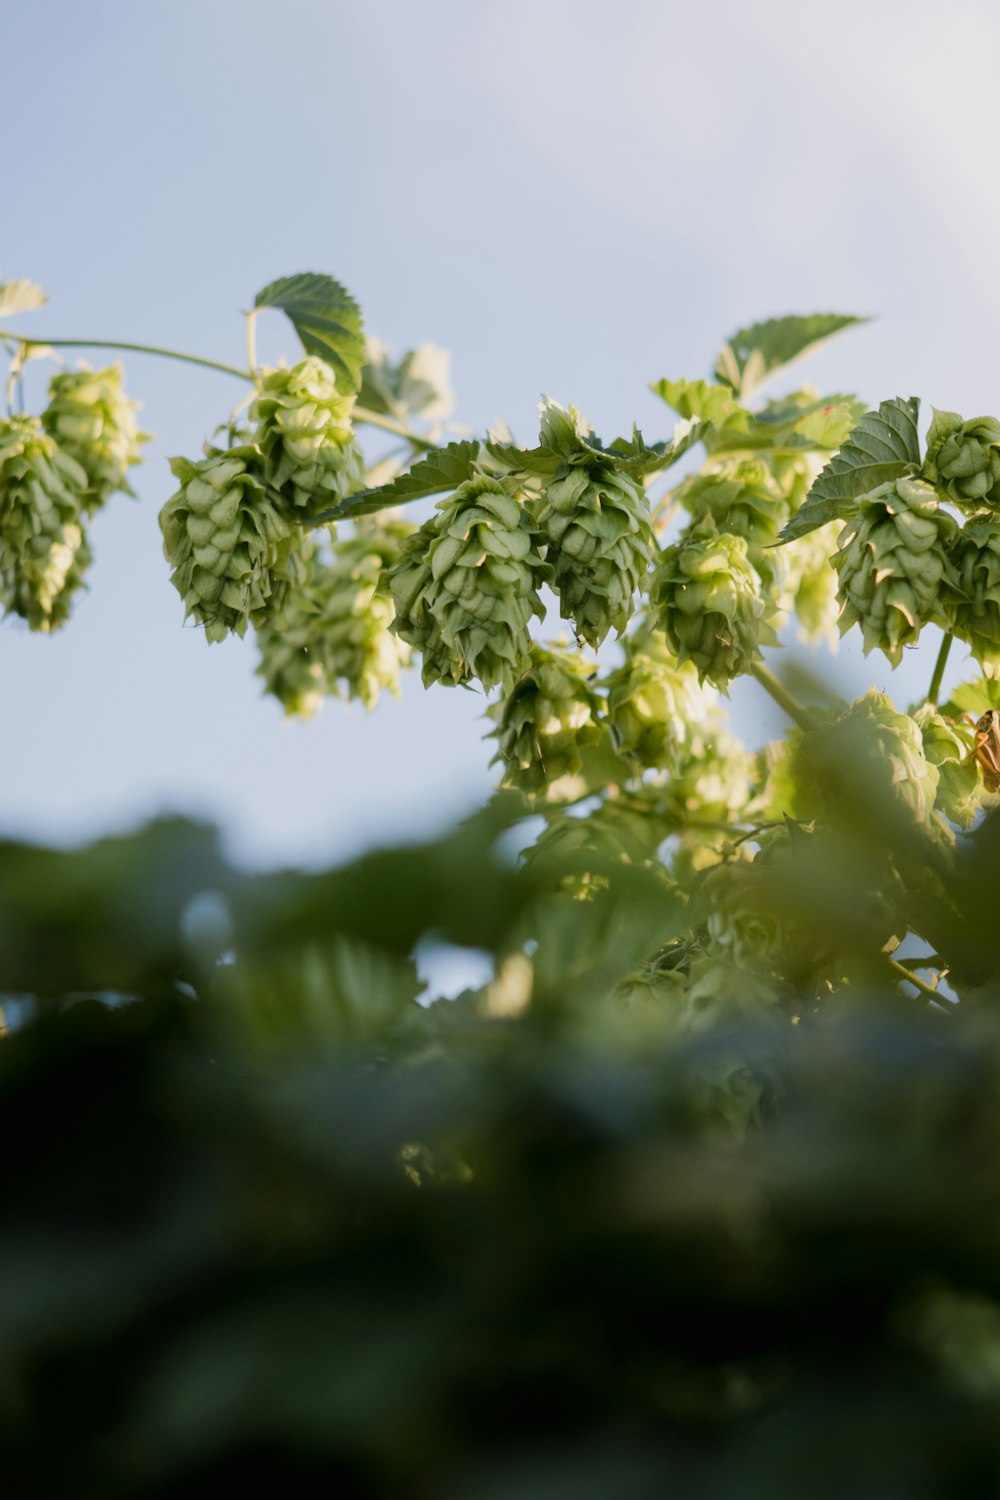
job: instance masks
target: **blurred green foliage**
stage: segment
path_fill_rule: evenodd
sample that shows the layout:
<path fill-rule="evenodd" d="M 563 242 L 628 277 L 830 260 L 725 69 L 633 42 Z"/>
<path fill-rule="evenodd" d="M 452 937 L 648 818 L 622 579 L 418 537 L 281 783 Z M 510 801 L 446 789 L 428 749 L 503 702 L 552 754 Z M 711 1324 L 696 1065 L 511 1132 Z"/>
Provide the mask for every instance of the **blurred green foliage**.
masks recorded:
<path fill-rule="evenodd" d="M 839 779 L 833 755 L 818 789 L 837 810 L 836 836 L 789 823 L 753 859 L 718 863 L 681 893 L 657 861 L 597 829 L 516 860 L 527 805 L 510 793 L 439 842 L 372 855 L 332 873 L 246 876 L 226 867 L 211 829 L 170 821 L 72 853 L 0 844 L 0 977 L 13 1025 L 0 1050 L 0 1121 L 6 1157 L 0 1233 L 0 1471 L 12 1496 L 229 1496 L 252 1484 L 280 1494 L 487 1500 L 684 1496 L 883 1500 L 994 1495 L 1000 1488 L 1000 1053 L 992 911 L 1000 858 L 991 817 L 944 852 L 907 808 Z M 967 982 L 961 1002 L 909 992 L 880 951 L 887 907 L 934 925 L 939 959 Z M 494 977 L 450 1002 L 422 993 L 413 951 L 435 941 L 488 952 Z M 823 997 L 802 983 L 811 949 L 840 980 Z"/>

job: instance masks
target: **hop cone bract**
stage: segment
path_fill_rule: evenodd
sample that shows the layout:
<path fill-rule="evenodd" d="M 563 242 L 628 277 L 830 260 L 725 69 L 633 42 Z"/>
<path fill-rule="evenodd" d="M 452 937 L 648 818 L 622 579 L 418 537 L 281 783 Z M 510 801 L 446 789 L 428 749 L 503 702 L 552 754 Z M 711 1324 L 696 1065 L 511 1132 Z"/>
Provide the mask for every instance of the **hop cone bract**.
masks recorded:
<path fill-rule="evenodd" d="M 321 359 L 311 356 L 291 368 L 277 368 L 265 375 L 249 416 L 257 423 L 254 439 L 263 456 L 265 478 L 290 506 L 312 514 L 335 505 L 364 484 L 363 460 L 352 435 L 351 416 L 355 397 L 338 392 L 334 369 Z"/>
<path fill-rule="evenodd" d="M 894 666 L 899 664 L 904 646 L 916 642 L 922 626 L 936 615 L 939 592 L 952 574 L 946 550 L 957 529 L 955 521 L 939 506 L 935 490 L 923 481 L 903 478 L 882 485 L 859 500 L 857 512 L 844 529 L 833 562 L 839 576 L 838 595 L 842 603 L 840 634 L 859 622 L 862 628 L 864 653 L 880 648 Z"/>
<path fill-rule="evenodd" d="M 748 542 L 762 547 L 774 542 L 790 514 L 790 502 L 774 482 L 765 464 L 758 460 L 728 464 L 716 472 L 691 476 L 673 492 L 673 499 L 685 507 L 695 522 L 710 516 L 719 531 L 742 537 Z"/>
<path fill-rule="evenodd" d="M 279 607 L 287 584 L 288 570 L 294 568 L 293 548 L 302 545 L 260 479 L 260 452 L 251 445 L 224 450 L 209 448 L 200 463 L 177 457 L 169 462 L 181 486 L 159 512 L 165 554 L 172 567 L 172 580 L 185 603 L 186 613 L 204 625 L 208 641 L 220 642 L 230 631 L 242 636 L 252 618 L 266 609 Z"/>
<path fill-rule="evenodd" d="M 532 646 L 530 666 L 508 695 L 490 711 L 497 724 L 495 734 L 499 749 L 495 760 L 505 767 L 505 781 L 530 793 L 539 793 L 562 777 L 575 774 L 581 769 L 580 748 L 600 739 L 599 700 L 589 681 L 596 667 L 577 654 Z"/>
<path fill-rule="evenodd" d="M 87 488 L 83 497 L 83 508 L 91 514 L 101 507 L 114 491 L 132 493 L 127 482 L 128 468 L 140 462 L 139 447 L 148 438 L 139 431 L 135 416 L 137 405 L 124 394 L 122 367 L 117 364 L 100 370 L 93 370 L 85 366 L 78 371 L 57 373 L 49 384 L 49 404 L 41 416 L 44 428 L 82 468 L 87 478 Z"/>
<path fill-rule="evenodd" d="M 723 690 L 732 678 L 748 670 L 761 644 L 772 643 L 774 636 L 765 619 L 767 604 L 762 592 L 761 579 L 748 558 L 746 542 L 741 538 L 717 532 L 708 519 L 689 529 L 676 544 L 665 549 L 657 561 L 651 593 L 655 619 L 680 662 L 692 660 L 702 681 L 707 679 Z"/>
<path fill-rule="evenodd" d="M 81 586 L 91 556 L 81 522 L 81 508 L 88 478 L 79 464 L 56 443 L 33 417 L 16 417 L 0 422 L 0 604 L 5 611 L 25 618 L 33 630 L 46 632 L 56 628 L 67 620 L 72 596 Z"/>
<path fill-rule="evenodd" d="M 947 818 L 965 828 L 973 823 L 981 805 L 981 786 L 977 765 L 972 757 L 973 739 L 972 731 L 964 725 L 945 718 L 930 704 L 923 704 L 913 716 L 920 729 L 925 757 L 938 769 L 937 805 Z"/>
<path fill-rule="evenodd" d="M 548 543 L 548 559 L 554 570 L 554 587 L 560 599 L 563 617 L 573 620 L 578 636 L 597 648 L 612 629 L 621 635 L 632 613 L 635 595 L 648 570 L 654 546 L 647 499 L 641 483 L 615 464 L 590 457 L 563 464 L 545 488 L 540 523 Z"/>

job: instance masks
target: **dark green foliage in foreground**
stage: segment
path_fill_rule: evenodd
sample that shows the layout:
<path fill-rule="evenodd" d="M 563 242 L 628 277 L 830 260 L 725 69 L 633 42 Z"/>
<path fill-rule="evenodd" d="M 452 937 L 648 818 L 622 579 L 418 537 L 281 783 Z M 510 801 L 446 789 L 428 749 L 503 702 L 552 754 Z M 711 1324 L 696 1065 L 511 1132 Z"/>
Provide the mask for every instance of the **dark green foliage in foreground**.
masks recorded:
<path fill-rule="evenodd" d="M 657 983 L 670 973 L 672 934 L 690 930 L 692 909 L 652 871 L 593 853 L 559 869 L 538 858 L 515 870 L 503 802 L 438 845 L 370 856 L 348 870 L 317 876 L 236 877 L 204 830 L 167 824 L 72 855 L 0 845 L 0 967 L 30 1016 L 0 1045 L 0 1124 L 6 1157 L 0 1211 L 0 1473 L 17 1497 L 231 1496 L 254 1484 L 281 1495 L 501 1500 L 698 1496 L 698 1500 L 893 1500 L 997 1494 L 1000 1456 L 1000 1034 L 986 905 L 998 862 L 988 819 L 933 902 L 934 860 L 914 844 L 899 901 L 933 908 L 943 951 L 975 978 L 980 1000 L 940 1008 L 879 981 L 872 966 L 793 1018 L 788 1004 L 706 1007 L 681 1025 Z M 879 875 L 844 815 L 840 862 L 804 841 L 788 883 L 817 944 L 834 924 L 848 969 L 874 919 L 858 895 Z M 430 933 L 493 953 L 499 979 L 452 1002 L 418 1005 L 412 945 Z M 662 961 L 612 998 L 621 975 L 659 947 Z M 835 918 L 821 898 L 853 888 Z"/>

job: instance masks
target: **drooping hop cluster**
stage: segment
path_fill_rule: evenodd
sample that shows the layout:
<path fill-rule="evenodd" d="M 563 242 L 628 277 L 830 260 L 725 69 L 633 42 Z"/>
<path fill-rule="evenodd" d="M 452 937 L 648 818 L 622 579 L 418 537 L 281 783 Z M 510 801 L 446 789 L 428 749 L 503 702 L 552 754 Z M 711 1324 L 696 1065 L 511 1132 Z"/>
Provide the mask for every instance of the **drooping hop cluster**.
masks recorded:
<path fill-rule="evenodd" d="M 334 369 L 320 358 L 310 357 L 290 368 L 278 368 L 265 375 L 249 416 L 257 424 L 254 439 L 263 458 L 263 477 L 292 509 L 310 516 L 333 506 L 364 485 L 364 468 L 361 453 L 353 439 L 351 421 L 355 397 L 338 391 Z"/>
<path fill-rule="evenodd" d="M 833 564 L 839 576 L 840 628 L 842 635 L 855 623 L 861 624 L 864 653 L 880 648 L 894 666 L 899 664 L 904 646 L 915 643 L 924 624 L 941 616 L 939 596 L 952 575 L 947 550 L 957 531 L 956 522 L 940 507 L 934 488 L 920 480 L 901 478 L 878 487 L 858 501 L 858 510 L 843 530 Z"/>
<path fill-rule="evenodd" d="M 797 747 L 796 783 L 807 803 L 801 810 L 807 816 L 832 810 L 808 805 L 811 788 L 818 787 L 839 800 L 850 797 L 857 809 L 888 803 L 908 810 L 919 823 L 928 824 L 934 811 L 940 771 L 926 756 L 920 725 L 912 717 L 898 712 L 888 697 L 872 688 L 831 722 L 801 735 Z"/>
<path fill-rule="evenodd" d="M 924 471 L 929 479 L 939 485 L 956 505 L 965 509 L 997 505 L 1000 501 L 1000 422 L 987 416 L 963 421 L 960 414 L 936 410 L 927 437 L 927 454 Z"/>
<path fill-rule="evenodd" d="M 621 636 L 632 614 L 636 594 L 648 571 L 654 548 L 648 501 L 641 483 L 615 464 L 587 454 L 562 465 L 545 489 L 539 522 L 548 544 L 548 559 L 554 574 L 554 587 L 560 600 L 563 617 L 573 621 L 578 636 L 596 649 L 612 630 Z"/>
<path fill-rule="evenodd" d="M 209 447 L 200 463 L 177 457 L 169 461 L 181 488 L 164 504 L 160 514 L 165 554 L 172 567 L 172 580 L 184 600 L 186 613 L 204 626 L 208 642 L 220 642 L 230 631 L 242 637 L 254 616 L 280 606 L 290 574 L 294 574 L 301 544 L 259 477 L 261 455 L 255 446 L 240 446 L 225 450 Z"/>
<path fill-rule="evenodd" d="M 971 728 L 942 716 L 931 704 L 923 704 L 913 716 L 920 730 L 925 758 L 938 770 L 939 778 L 936 796 L 938 809 L 950 820 L 965 828 L 971 827 L 982 803 L 982 787 L 976 762 L 972 757 L 973 735 Z"/>
<path fill-rule="evenodd" d="M 33 630 L 48 632 L 65 623 L 73 596 L 81 586 L 91 557 L 81 521 L 82 505 L 88 482 L 83 468 L 48 435 L 35 417 L 16 417 L 0 422 L 0 607 L 25 619 Z"/>
<path fill-rule="evenodd" d="M 529 620 L 544 613 L 536 586 L 547 579 L 547 569 L 540 556 L 529 512 L 496 480 L 481 476 L 467 481 L 437 507 L 441 514 L 409 539 L 389 576 L 396 614 L 393 630 L 423 654 L 423 681 L 456 684 L 476 678 L 487 691 L 499 684 L 508 692 L 530 663 Z"/>
<path fill-rule="evenodd" d="M 128 399 L 124 393 L 122 368 L 118 364 L 99 370 L 93 370 L 85 366 L 74 372 L 58 372 L 49 383 L 49 405 L 42 414 L 43 427 L 58 443 L 61 449 L 78 463 L 86 475 L 87 485 L 82 502 L 84 510 L 91 515 L 104 505 L 112 493 L 119 491 L 132 494 L 127 482 L 128 469 L 140 462 L 139 449 L 148 437 L 139 431 L 135 416 L 139 404 Z"/>
<path fill-rule="evenodd" d="M 968 522 L 954 537 L 950 551 L 953 573 L 948 591 L 951 601 L 952 623 L 955 634 L 969 645 L 975 657 L 990 675 L 994 675 L 1000 665 L 1000 520 L 985 517 Z"/>
<path fill-rule="evenodd" d="M 398 697 L 400 672 L 408 663 L 411 649 L 390 629 L 394 614 L 392 602 L 381 582 L 385 566 L 398 556 L 400 544 L 414 529 L 404 522 L 390 522 L 378 528 L 368 528 L 336 546 L 332 560 L 326 562 L 316 550 L 306 559 L 304 579 L 289 589 L 281 609 L 270 614 L 255 627 L 261 660 L 257 670 L 269 692 L 279 700 L 289 715 L 308 717 L 315 713 L 325 696 L 338 694 L 373 708 L 384 690 Z"/>
<path fill-rule="evenodd" d="M 600 740 L 599 700 L 590 682 L 597 665 L 573 653 L 536 646 L 532 646 L 530 666 L 510 693 L 489 711 L 496 722 L 495 734 L 499 747 L 495 762 L 503 765 L 505 782 L 531 794 L 542 792 L 563 777 L 576 774 L 581 768 L 580 749 Z"/>
<path fill-rule="evenodd" d="M 684 533 L 678 543 L 665 549 L 657 562 L 651 591 L 654 619 L 680 662 L 693 661 L 701 681 L 707 679 L 723 691 L 734 677 L 748 671 L 761 645 L 773 643 L 776 637 L 766 619 L 767 605 L 759 575 L 748 559 L 745 539 L 718 532 L 708 517 Z"/>
<path fill-rule="evenodd" d="M 616 750 L 642 768 L 677 769 L 699 728 L 704 726 L 716 698 L 714 690 L 700 683 L 695 665 L 689 661 L 679 665 L 658 633 L 646 630 L 626 638 L 624 663 L 607 678 L 609 723 Z"/>

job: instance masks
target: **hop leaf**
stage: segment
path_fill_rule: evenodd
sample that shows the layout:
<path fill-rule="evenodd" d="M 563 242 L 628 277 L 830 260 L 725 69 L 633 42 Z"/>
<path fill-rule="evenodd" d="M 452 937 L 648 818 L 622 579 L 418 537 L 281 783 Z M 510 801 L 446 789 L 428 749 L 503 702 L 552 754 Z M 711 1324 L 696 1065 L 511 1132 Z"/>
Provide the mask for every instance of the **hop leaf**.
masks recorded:
<path fill-rule="evenodd" d="M 352 436 L 351 419 L 355 396 L 338 391 L 334 370 L 320 358 L 309 357 L 290 369 L 280 368 L 266 374 L 249 415 L 257 425 L 254 440 L 262 455 L 265 481 L 280 493 L 285 504 L 310 516 L 336 504 L 364 485 L 363 461 Z"/>
<path fill-rule="evenodd" d="M 59 627 L 68 617 L 72 597 L 81 587 L 91 556 L 80 517 L 88 479 L 80 465 L 45 432 L 36 418 L 18 417 L 0 422 L 0 603 L 5 611 L 26 619 L 32 630 L 47 632 Z"/>
<path fill-rule="evenodd" d="M 388 575 L 397 615 L 394 630 L 423 653 L 424 682 L 438 681 L 450 685 L 477 678 L 487 691 L 500 684 L 508 691 L 530 663 L 529 618 L 544 614 L 535 586 L 547 577 L 528 512 L 495 479 L 471 478 L 437 506 L 440 514 L 411 538 Z"/>
<path fill-rule="evenodd" d="M 114 365 L 101 370 L 92 370 L 85 365 L 75 372 L 58 372 L 50 381 L 48 406 L 41 416 L 44 428 L 81 467 L 87 477 L 87 488 L 82 505 L 90 515 L 97 511 L 116 490 L 132 494 L 127 482 L 128 468 L 140 462 L 139 447 L 149 438 L 139 431 L 135 416 L 137 404 L 124 396 L 122 366 Z"/>
<path fill-rule="evenodd" d="M 611 736 L 618 752 L 645 768 L 678 769 L 699 730 L 704 726 L 716 697 L 713 690 L 700 684 L 694 663 L 678 664 L 657 632 L 645 631 L 625 640 L 625 662 L 606 679 Z"/>
<path fill-rule="evenodd" d="M 927 438 L 927 453 L 924 469 L 927 478 L 942 487 L 954 503 L 965 509 L 1000 504 L 1000 422 L 988 416 L 963 421 L 959 414 L 935 410 Z"/>
<path fill-rule="evenodd" d="M 497 724 L 495 733 L 499 749 L 494 761 L 504 765 L 506 782 L 529 793 L 540 793 L 564 776 L 576 774 L 581 768 L 580 748 L 598 742 L 601 732 L 598 720 L 600 701 L 589 681 L 596 667 L 577 654 L 534 646 L 531 650 L 530 666 L 508 695 L 490 710 Z"/>
<path fill-rule="evenodd" d="M 724 691 L 731 679 L 748 670 L 762 644 L 772 643 L 775 635 L 765 620 L 766 606 L 759 575 L 750 562 L 744 539 L 718 532 L 708 519 L 687 530 L 678 543 L 663 550 L 656 567 L 651 594 L 656 621 L 680 662 L 692 660 L 702 681 L 707 679 Z"/>
<path fill-rule="evenodd" d="M 294 573 L 301 534 L 293 533 L 276 497 L 269 494 L 261 479 L 261 454 L 255 446 L 240 446 L 227 450 L 208 448 L 201 463 L 175 457 L 170 466 L 182 484 L 159 512 L 165 554 L 173 569 L 172 580 L 185 603 L 186 613 L 204 625 L 209 642 L 219 642 L 230 632 L 243 636 L 250 621 L 268 609 L 280 608 L 290 572 Z"/>
<path fill-rule="evenodd" d="M 894 666 L 899 664 L 904 646 L 916 642 L 922 626 L 938 614 L 938 595 L 952 576 L 947 549 L 957 530 L 955 521 L 939 506 L 934 489 L 923 481 L 903 478 L 888 482 L 859 499 L 857 512 L 842 532 L 833 564 L 839 576 L 838 596 L 843 606 L 839 624 L 842 635 L 855 623 L 861 624 L 865 654 L 880 648 Z"/>
<path fill-rule="evenodd" d="M 540 524 L 548 542 L 548 559 L 554 570 L 554 586 L 560 598 L 563 616 L 573 621 L 578 635 L 597 648 L 612 629 L 622 635 L 632 613 L 635 595 L 648 570 L 654 547 L 648 502 L 641 483 L 617 465 L 584 454 L 561 466 L 545 489 Z"/>

